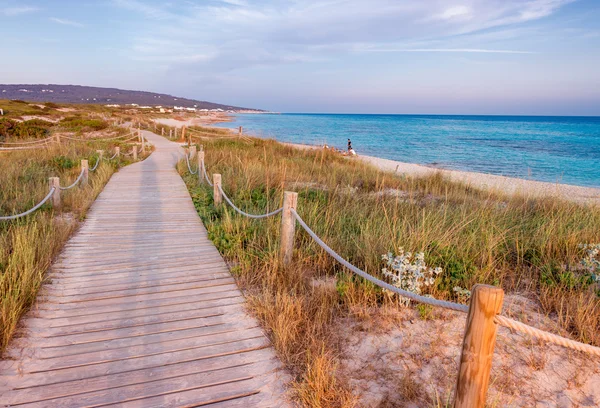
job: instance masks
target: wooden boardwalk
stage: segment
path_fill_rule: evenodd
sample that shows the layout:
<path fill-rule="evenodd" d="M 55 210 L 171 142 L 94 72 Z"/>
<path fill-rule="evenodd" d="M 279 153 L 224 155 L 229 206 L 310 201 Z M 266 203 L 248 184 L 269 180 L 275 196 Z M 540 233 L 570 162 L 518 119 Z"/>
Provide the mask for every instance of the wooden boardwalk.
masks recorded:
<path fill-rule="evenodd" d="M 255 319 L 245 312 L 243 298 L 218 251 L 209 240 L 184 184 L 173 167 L 183 153 L 179 145 L 145 131 L 146 137 L 158 148 L 147 160 L 127 167 L 116 173 L 93 205 L 83 226 L 69 241 L 49 272 L 49 281 L 43 286 L 36 305 L 22 320 L 22 327 L 7 352 L 7 360 L 0 362 L 0 406 L 55 407 L 98 407 L 102 406 L 161 407 L 200 406 L 218 407 L 285 406 L 284 385 L 286 376 L 267 339 Z"/>

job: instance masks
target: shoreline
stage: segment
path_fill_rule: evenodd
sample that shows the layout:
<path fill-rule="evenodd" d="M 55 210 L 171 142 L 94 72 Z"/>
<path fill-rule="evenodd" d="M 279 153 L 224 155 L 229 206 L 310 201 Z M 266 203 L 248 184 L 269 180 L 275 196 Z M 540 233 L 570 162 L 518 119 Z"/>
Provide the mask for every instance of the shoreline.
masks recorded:
<path fill-rule="evenodd" d="M 372 165 L 380 170 L 398 174 L 405 174 L 409 176 L 428 176 L 439 172 L 453 181 L 460 182 L 478 189 L 501 192 L 510 195 L 520 195 L 530 198 L 553 197 L 562 199 L 580 204 L 600 205 L 600 188 L 578 186 L 574 185 L 523 179 L 484 173 L 456 170 L 441 169 L 418 164 L 398 161 L 371 156 L 357 155 L 356 158 Z M 319 149 L 323 146 L 278 141 L 274 139 L 280 143 L 300 149 Z M 229 121 L 224 116 L 222 118 L 203 124 L 210 127 L 216 123 Z M 180 126 L 187 125 L 187 122 L 170 119 Z M 237 134 L 236 129 L 230 129 L 233 133 Z M 218 129 L 228 129 L 220 127 L 214 127 Z M 260 138 L 254 135 L 250 136 Z"/>
<path fill-rule="evenodd" d="M 380 170 L 398 174 L 405 174 L 411 176 L 425 176 L 440 173 L 447 177 L 452 181 L 459 182 L 480 189 L 491 191 L 496 191 L 510 195 L 520 195 L 530 198 L 552 197 L 559 198 L 581 204 L 600 205 L 600 188 L 586 187 L 567 184 L 555 183 L 517 178 L 483 173 L 435 168 L 413 163 L 408 163 L 371 156 L 357 155 L 356 158 L 372 165 Z M 292 143 L 279 142 L 286 145 L 305 150 L 322 148 L 321 146 Z"/>

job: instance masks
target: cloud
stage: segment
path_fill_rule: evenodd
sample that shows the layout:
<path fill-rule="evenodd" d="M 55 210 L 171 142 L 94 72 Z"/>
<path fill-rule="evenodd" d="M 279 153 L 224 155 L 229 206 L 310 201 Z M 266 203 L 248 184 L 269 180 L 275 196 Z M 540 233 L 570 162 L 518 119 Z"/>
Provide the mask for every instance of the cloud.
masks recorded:
<path fill-rule="evenodd" d="M 23 14 L 35 12 L 41 9 L 38 9 L 40 8 L 29 6 L 20 6 L 18 7 L 12 7 L 0 8 L 0 15 L 9 16 L 7 17 L 17 16 Z"/>
<path fill-rule="evenodd" d="M 171 19 L 167 24 L 150 24 L 148 30 L 133 38 L 131 46 L 131 58 L 164 61 L 175 71 L 179 67 L 187 72 L 195 70 L 207 75 L 254 67 L 284 64 L 299 64 L 338 58 L 362 52 L 392 52 L 508 54 L 531 54 L 536 52 L 521 49 L 528 39 L 514 34 L 519 30 L 532 26 L 536 21 L 548 16 L 574 0 L 463 0 L 453 4 L 445 0 L 406 0 L 401 2 L 389 0 L 292 0 L 285 2 L 270 0 L 247 1 L 243 0 L 210 0 L 202 2 L 164 3 L 156 1 L 128 0 L 112 0 L 115 5 L 139 14 L 149 19 Z M 177 44 L 162 41 L 165 39 L 177 39 Z"/>
<path fill-rule="evenodd" d="M 75 27 L 80 28 L 84 27 L 84 25 L 80 23 L 73 21 L 54 17 L 50 17 L 49 19 L 54 22 L 58 24 Z"/>
<path fill-rule="evenodd" d="M 469 48 L 381 48 L 379 49 L 371 49 L 365 50 L 371 52 L 413 52 L 436 53 L 480 53 L 503 54 L 536 54 L 536 52 L 515 50 L 491 49 Z"/>

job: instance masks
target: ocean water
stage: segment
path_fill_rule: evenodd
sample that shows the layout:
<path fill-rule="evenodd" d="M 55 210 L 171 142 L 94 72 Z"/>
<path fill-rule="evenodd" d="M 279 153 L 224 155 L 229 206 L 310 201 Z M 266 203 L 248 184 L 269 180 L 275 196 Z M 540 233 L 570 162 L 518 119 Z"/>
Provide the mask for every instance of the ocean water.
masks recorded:
<path fill-rule="evenodd" d="M 600 117 L 558 117 L 402 115 L 320 114 L 238 114 L 233 122 L 225 123 L 220 126 L 235 128 L 242 125 L 246 133 L 287 142 L 310 144 L 329 144 L 345 151 L 348 137 L 352 140 L 353 149 L 359 154 L 442 168 L 494 174 L 543 181 L 594 187 L 600 187 Z"/>

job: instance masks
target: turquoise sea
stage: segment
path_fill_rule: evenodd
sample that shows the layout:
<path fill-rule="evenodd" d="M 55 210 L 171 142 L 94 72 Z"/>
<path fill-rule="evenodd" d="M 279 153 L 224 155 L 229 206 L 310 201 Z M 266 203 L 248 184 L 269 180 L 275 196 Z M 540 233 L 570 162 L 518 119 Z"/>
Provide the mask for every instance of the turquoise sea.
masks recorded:
<path fill-rule="evenodd" d="M 414 115 L 326 114 L 235 114 L 235 121 L 220 126 L 234 128 L 242 125 L 246 133 L 287 142 L 320 145 L 324 143 L 346 150 L 347 139 L 351 138 L 354 150 L 359 154 L 448 169 L 462 170 L 591 187 L 600 187 L 600 117 L 550 117 L 494 116 Z"/>

